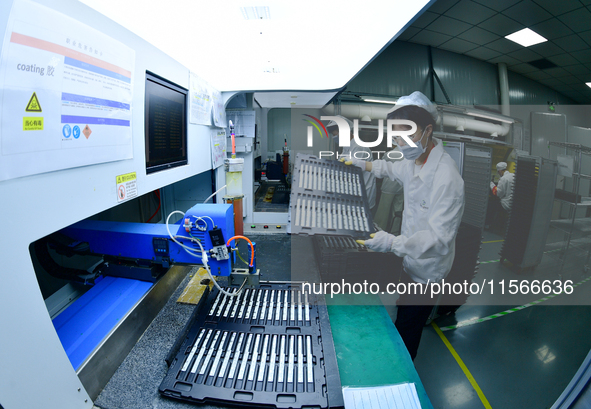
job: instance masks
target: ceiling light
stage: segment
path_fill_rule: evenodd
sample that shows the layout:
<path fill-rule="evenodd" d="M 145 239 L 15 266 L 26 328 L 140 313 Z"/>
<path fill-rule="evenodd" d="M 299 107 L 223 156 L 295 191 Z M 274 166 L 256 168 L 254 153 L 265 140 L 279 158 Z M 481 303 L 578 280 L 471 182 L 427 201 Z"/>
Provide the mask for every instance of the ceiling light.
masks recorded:
<path fill-rule="evenodd" d="M 362 97 L 362 99 L 366 102 L 382 103 L 387 104 L 394 105 L 396 102 L 396 100 L 377 99 L 371 98 Z"/>
<path fill-rule="evenodd" d="M 258 6 L 254 7 L 252 6 L 250 7 L 242 7 L 240 8 L 242 15 L 245 20 L 251 20 L 270 19 L 270 14 L 268 6 Z"/>
<path fill-rule="evenodd" d="M 477 117 L 488 119 L 510 124 L 516 122 L 513 120 L 508 118 L 498 117 L 493 115 L 489 115 L 477 112 L 470 111 L 466 111 L 466 114 Z"/>
<path fill-rule="evenodd" d="M 548 40 L 535 32 L 528 28 L 526 28 L 504 37 L 523 46 L 528 47 L 540 43 L 544 42 Z"/>
<path fill-rule="evenodd" d="M 587 82 L 586 85 L 591 88 L 591 82 Z"/>

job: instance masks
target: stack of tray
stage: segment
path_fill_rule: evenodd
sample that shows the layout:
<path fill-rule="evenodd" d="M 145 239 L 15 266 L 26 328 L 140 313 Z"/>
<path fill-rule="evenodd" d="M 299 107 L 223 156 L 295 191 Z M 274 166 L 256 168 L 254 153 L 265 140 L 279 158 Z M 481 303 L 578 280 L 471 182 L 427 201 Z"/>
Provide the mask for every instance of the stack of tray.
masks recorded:
<path fill-rule="evenodd" d="M 399 277 L 402 266 L 402 259 L 393 253 L 372 252 L 349 236 L 315 235 L 313 239 L 316 260 L 323 282 L 337 282 L 344 278 L 347 282 L 360 282 L 368 278 L 368 273 L 371 273 L 372 281 L 377 282 L 379 277 Z M 359 277 L 359 281 L 355 281 L 355 277 Z"/>
<path fill-rule="evenodd" d="M 520 156 L 518 158 L 513 189 L 512 204 L 510 213 L 504 242 L 500 253 L 501 261 L 507 260 L 516 265 L 522 264 L 527 245 L 534 211 L 538 181 L 538 174 L 539 168 L 535 157 L 530 157 Z"/>
<path fill-rule="evenodd" d="M 348 166 L 338 161 L 318 158 L 311 155 L 298 154 L 295 160 L 290 201 L 291 215 L 291 234 L 310 234 L 347 235 L 366 238 L 375 231 L 372 216 L 369 208 L 362 171 L 354 166 Z"/>

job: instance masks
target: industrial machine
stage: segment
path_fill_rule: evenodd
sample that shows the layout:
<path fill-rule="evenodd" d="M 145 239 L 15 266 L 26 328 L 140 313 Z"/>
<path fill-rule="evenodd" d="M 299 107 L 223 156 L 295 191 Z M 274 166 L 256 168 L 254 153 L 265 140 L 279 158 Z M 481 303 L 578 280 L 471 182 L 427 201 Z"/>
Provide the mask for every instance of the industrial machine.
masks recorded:
<path fill-rule="evenodd" d="M 60 234 L 71 239 L 66 245 L 62 242 L 58 251 L 63 251 L 64 247 L 73 252 L 104 256 L 105 261 L 95 268 L 95 274 L 101 273 L 106 275 L 131 278 L 147 281 L 155 281 L 162 272 L 172 264 L 202 264 L 211 275 L 228 277 L 236 273 L 240 278 L 239 282 L 251 285 L 258 285 L 258 275 L 254 265 L 254 245 L 250 243 L 248 268 L 234 268 L 238 249 L 229 246 L 233 240 L 240 238 L 251 241 L 242 236 L 234 236 L 234 217 L 232 204 L 197 204 L 186 212 L 174 211 L 168 216 L 165 224 L 127 223 L 85 220 L 63 229 Z M 181 219 L 171 227 L 169 220 L 175 214 L 182 214 Z M 50 243 L 57 247 L 56 241 L 50 239 Z M 232 276 L 232 281 L 238 280 Z"/>

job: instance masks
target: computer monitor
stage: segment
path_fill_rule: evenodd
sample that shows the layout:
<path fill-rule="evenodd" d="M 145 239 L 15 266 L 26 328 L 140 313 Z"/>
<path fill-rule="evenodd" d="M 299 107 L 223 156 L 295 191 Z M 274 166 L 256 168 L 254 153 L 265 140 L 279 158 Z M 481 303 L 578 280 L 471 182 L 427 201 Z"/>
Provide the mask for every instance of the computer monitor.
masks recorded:
<path fill-rule="evenodd" d="M 145 139 L 146 173 L 148 174 L 188 164 L 187 151 L 187 99 L 188 91 L 181 87 L 151 73 L 146 72 L 145 101 Z"/>

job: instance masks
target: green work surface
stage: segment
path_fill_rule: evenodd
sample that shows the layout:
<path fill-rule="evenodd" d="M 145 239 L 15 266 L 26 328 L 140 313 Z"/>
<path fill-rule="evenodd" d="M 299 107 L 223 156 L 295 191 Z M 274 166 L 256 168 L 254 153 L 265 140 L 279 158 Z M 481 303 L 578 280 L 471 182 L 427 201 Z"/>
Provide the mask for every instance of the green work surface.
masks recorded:
<path fill-rule="evenodd" d="M 340 378 L 343 386 L 365 387 L 404 383 L 414 383 L 423 409 L 433 408 L 404 344 L 387 312 L 377 297 L 362 296 L 354 299 L 344 296 L 336 296 L 331 300 L 327 299 L 327 305 L 337 359 Z"/>

